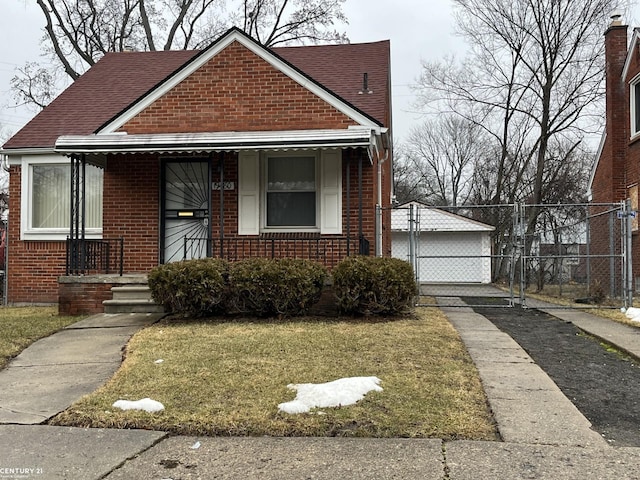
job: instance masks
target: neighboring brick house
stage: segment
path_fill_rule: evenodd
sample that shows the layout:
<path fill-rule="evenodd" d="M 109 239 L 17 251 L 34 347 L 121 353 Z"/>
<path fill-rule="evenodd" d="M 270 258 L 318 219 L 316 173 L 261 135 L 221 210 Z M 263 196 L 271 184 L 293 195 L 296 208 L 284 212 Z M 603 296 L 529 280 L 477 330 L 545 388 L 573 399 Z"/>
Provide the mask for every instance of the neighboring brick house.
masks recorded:
<path fill-rule="evenodd" d="M 250 256 L 292 256 L 318 259 L 330 267 L 345 256 L 359 253 L 390 255 L 389 214 L 376 221 L 376 206 L 389 207 L 391 196 L 391 98 L 389 41 L 321 46 L 266 48 L 234 27 L 204 50 L 108 53 L 4 145 L 1 152 L 10 168 L 10 197 L 21 201 L 12 206 L 9 225 L 8 296 L 9 303 L 57 303 L 62 276 L 111 273 L 144 274 L 159 263 L 206 256 L 220 256 L 233 260 Z"/>
<path fill-rule="evenodd" d="M 621 22 L 619 16 L 614 16 L 611 24 L 605 33 L 606 115 L 606 122 L 600 145 L 589 183 L 588 194 L 592 204 L 630 201 L 632 210 L 638 210 L 638 186 L 640 182 L 640 31 L 635 28 L 629 42 L 628 27 Z M 590 254 L 595 256 L 602 255 L 620 254 L 620 241 L 609 238 L 613 223 L 620 220 L 614 218 L 615 212 L 607 216 L 598 214 L 593 206 L 590 224 Z M 607 284 L 619 284 L 620 266 L 607 268 L 593 268 L 594 272 L 603 272 L 594 278 L 606 288 Z M 638 219 L 632 221 L 632 251 L 640 251 L 640 237 L 638 233 Z M 632 255 L 632 267 L 635 273 L 640 272 L 640 256 Z M 611 264 L 610 258 L 603 258 L 601 262 Z"/>

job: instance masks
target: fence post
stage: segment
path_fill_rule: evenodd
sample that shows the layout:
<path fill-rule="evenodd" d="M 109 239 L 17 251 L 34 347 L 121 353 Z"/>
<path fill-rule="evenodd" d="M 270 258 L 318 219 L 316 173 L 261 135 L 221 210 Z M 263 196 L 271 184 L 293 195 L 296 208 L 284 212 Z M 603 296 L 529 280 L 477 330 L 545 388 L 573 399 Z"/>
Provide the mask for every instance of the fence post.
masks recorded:
<path fill-rule="evenodd" d="M 627 199 L 625 203 L 625 208 L 626 212 L 625 219 L 625 247 L 624 256 L 626 263 L 625 267 L 626 272 L 625 297 L 624 306 L 627 308 L 633 305 L 633 290 L 632 245 L 632 215 L 636 215 L 631 209 L 631 200 Z"/>
<path fill-rule="evenodd" d="M 526 284 L 526 261 L 525 257 L 526 249 L 526 216 L 525 205 L 521 203 L 517 203 L 519 213 L 517 227 L 517 248 L 520 258 L 520 290 L 519 295 L 521 306 L 526 308 L 526 298 L 525 294 Z"/>
<path fill-rule="evenodd" d="M 615 261 L 616 254 L 615 253 L 614 219 L 614 212 L 609 212 L 609 268 L 610 290 L 610 298 L 616 298 L 616 284 Z M 622 236 L 623 240 L 625 237 L 624 231 L 625 227 L 624 220 L 621 225 L 623 231 Z M 625 208 L 623 202 L 620 208 L 623 216 L 625 213 Z M 624 270 L 621 273 L 624 280 Z M 621 268 L 624 269 L 624 260 Z M 620 292 L 622 297 L 624 297 L 624 293 Z M 623 283 L 622 289 L 624 289 L 624 285 Z"/>
<path fill-rule="evenodd" d="M 586 245 L 585 247 L 586 251 L 586 268 L 587 288 L 588 296 L 592 296 L 592 292 L 591 285 L 592 287 L 591 276 L 591 233 L 590 235 L 591 227 L 591 209 L 587 206 L 586 217 L 586 233 L 585 231 Z"/>
<path fill-rule="evenodd" d="M 415 223 L 414 212 L 414 205 L 410 203 L 409 208 L 409 261 L 412 266 L 416 280 L 418 280 L 417 261 L 416 256 L 415 233 L 415 228 L 414 221 Z"/>

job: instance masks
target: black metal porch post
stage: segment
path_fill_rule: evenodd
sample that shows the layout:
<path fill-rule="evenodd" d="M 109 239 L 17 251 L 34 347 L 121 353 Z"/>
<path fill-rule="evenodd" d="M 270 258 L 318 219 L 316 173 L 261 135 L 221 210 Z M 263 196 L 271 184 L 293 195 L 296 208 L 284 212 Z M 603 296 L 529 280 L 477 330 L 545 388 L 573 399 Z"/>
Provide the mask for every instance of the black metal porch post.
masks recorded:
<path fill-rule="evenodd" d="M 213 257 L 213 235 L 212 237 L 213 219 L 212 204 L 213 202 L 212 195 L 213 179 L 213 160 L 214 154 L 210 151 L 208 161 L 207 178 L 208 184 L 207 197 L 208 201 L 207 208 L 207 224 L 208 228 L 206 229 L 207 233 L 206 244 L 206 257 Z"/>
<path fill-rule="evenodd" d="M 75 155 L 71 155 L 70 160 L 71 160 L 70 169 L 70 182 L 69 223 L 69 238 L 67 246 L 67 263 L 66 274 L 68 275 L 75 272 L 77 265 L 76 241 L 75 218 L 75 205 L 76 198 L 75 191 L 77 164 L 77 158 Z"/>
<path fill-rule="evenodd" d="M 86 266 L 86 248 L 85 235 L 86 225 L 85 221 L 86 209 L 86 184 L 85 180 L 86 168 L 86 157 L 84 154 L 80 156 L 74 155 L 71 156 L 70 189 L 71 189 L 70 206 L 70 232 L 68 250 L 69 250 L 68 257 L 67 274 L 77 274 L 84 273 Z"/>
<path fill-rule="evenodd" d="M 347 216 L 346 220 L 347 224 L 347 256 L 350 256 L 350 246 L 351 224 L 351 206 L 350 208 L 351 200 L 351 196 L 350 192 L 351 188 L 350 177 L 350 170 L 351 152 L 348 152 L 346 159 L 346 179 L 347 187 L 346 196 L 347 196 L 346 200 Z"/>
<path fill-rule="evenodd" d="M 358 222 L 359 244 L 359 254 L 363 255 L 365 253 L 363 250 L 363 204 L 362 206 L 363 198 L 362 171 L 363 157 L 363 151 L 361 148 L 358 163 L 358 197 L 359 201 Z"/>
<path fill-rule="evenodd" d="M 81 218 L 80 223 L 81 229 L 80 233 L 81 241 L 81 267 L 83 274 L 87 266 L 86 261 L 87 257 L 86 252 L 87 245 L 85 240 L 86 226 L 85 216 L 86 212 L 86 155 L 81 155 L 81 165 L 80 188 L 82 193 L 81 200 Z"/>
<path fill-rule="evenodd" d="M 224 152 L 219 152 L 219 164 L 220 176 L 219 180 L 220 198 L 219 230 L 220 242 L 220 259 L 224 258 L 224 180 Z"/>

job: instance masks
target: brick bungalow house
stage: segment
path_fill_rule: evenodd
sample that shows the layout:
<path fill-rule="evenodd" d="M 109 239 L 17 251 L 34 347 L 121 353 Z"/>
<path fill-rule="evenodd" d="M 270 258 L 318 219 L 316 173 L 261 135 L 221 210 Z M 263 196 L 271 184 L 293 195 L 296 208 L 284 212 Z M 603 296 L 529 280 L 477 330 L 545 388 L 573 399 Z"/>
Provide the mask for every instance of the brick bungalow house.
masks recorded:
<path fill-rule="evenodd" d="M 390 255 L 389 214 L 376 217 L 376 206 L 390 205 L 392 179 L 390 61 L 389 42 L 295 47 L 266 48 L 234 27 L 204 50 L 178 51 L 108 53 L 5 144 L 0 152 L 10 171 L 10 198 L 20 200 L 11 205 L 8 241 L 8 303 L 59 303 L 61 313 L 102 312 L 102 301 L 110 298 L 112 285 L 140 283 L 145 273 L 160 263 L 211 256 L 235 260 L 250 256 L 290 256 L 316 259 L 330 267 L 349 254 Z"/>
<path fill-rule="evenodd" d="M 630 41 L 628 37 L 628 26 L 620 22 L 620 16 L 612 16 L 612 22 L 605 33 L 606 114 L 605 127 L 588 187 L 588 197 L 593 204 L 630 201 L 632 210 L 638 211 L 638 186 L 640 182 L 640 32 L 637 28 L 633 30 Z M 609 237 L 610 225 L 614 220 L 602 216 L 598 219 L 594 214 L 590 229 L 591 241 L 591 253 L 607 255 L 611 253 Z M 607 283 L 619 284 L 619 269 L 616 265 L 615 269 L 601 269 L 604 273 L 596 277 L 606 287 Z M 631 251 L 640 251 L 640 236 L 638 236 L 638 222 L 637 217 L 631 221 L 632 239 Z M 640 256 L 632 254 L 632 270 L 640 273 Z M 618 241 L 614 248 L 619 249 Z M 637 290 L 638 286 L 629 285 Z"/>

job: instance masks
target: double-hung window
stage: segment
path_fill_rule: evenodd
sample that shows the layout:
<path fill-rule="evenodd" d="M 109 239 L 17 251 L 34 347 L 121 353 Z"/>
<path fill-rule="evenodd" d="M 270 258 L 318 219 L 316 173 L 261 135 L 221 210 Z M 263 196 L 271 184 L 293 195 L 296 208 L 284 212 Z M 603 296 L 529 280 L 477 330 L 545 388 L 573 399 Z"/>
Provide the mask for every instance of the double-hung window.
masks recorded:
<path fill-rule="evenodd" d="M 246 151 L 239 154 L 238 233 L 242 235 L 257 235 L 261 233 L 288 232 L 317 232 L 321 234 L 342 234 L 342 167 L 341 150 L 301 150 L 295 153 Z"/>
<path fill-rule="evenodd" d="M 69 233 L 70 225 L 71 183 L 71 169 L 70 162 L 66 163 L 64 157 L 51 157 L 53 158 L 23 159 L 22 168 L 22 203 L 24 207 L 21 213 L 21 236 L 23 240 L 64 240 Z M 103 184 L 103 169 L 87 164 L 85 171 L 85 197 L 84 209 L 85 217 L 85 229 L 88 237 L 99 237 L 102 233 L 102 206 Z"/>
<path fill-rule="evenodd" d="M 316 159 L 315 155 L 302 155 L 300 156 L 268 156 L 265 161 L 266 171 L 266 217 L 265 228 L 317 228 Z"/>

